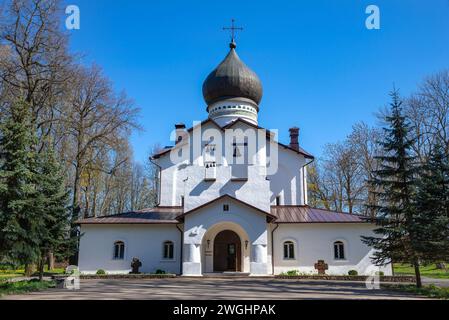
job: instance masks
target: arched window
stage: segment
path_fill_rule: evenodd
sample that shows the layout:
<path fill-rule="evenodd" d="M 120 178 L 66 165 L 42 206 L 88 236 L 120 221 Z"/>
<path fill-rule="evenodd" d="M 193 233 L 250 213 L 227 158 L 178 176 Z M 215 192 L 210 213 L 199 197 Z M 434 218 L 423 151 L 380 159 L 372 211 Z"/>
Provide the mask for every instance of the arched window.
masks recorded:
<path fill-rule="evenodd" d="M 174 243 L 171 241 L 165 241 L 163 245 L 163 258 L 169 260 L 175 259 L 174 258 Z"/>
<path fill-rule="evenodd" d="M 341 241 L 337 241 L 335 242 L 334 243 L 334 256 L 335 260 L 344 260 L 345 258 L 345 252 L 344 243 Z"/>
<path fill-rule="evenodd" d="M 295 259 L 294 244 L 292 241 L 287 241 L 285 242 L 284 243 L 284 259 L 288 260 Z"/>
<path fill-rule="evenodd" d="M 125 243 L 122 241 L 116 241 L 114 244 L 114 259 L 123 260 L 124 258 Z"/>

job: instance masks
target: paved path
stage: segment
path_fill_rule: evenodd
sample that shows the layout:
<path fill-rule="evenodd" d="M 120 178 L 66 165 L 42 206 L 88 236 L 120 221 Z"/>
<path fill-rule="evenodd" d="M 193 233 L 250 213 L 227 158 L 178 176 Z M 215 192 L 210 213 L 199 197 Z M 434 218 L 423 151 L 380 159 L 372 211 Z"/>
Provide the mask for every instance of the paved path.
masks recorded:
<path fill-rule="evenodd" d="M 432 284 L 441 287 L 449 287 L 449 279 L 440 279 L 436 278 L 422 277 L 422 279 L 423 285 L 427 285 Z"/>
<path fill-rule="evenodd" d="M 417 297 L 409 294 L 380 290 L 368 290 L 363 282 L 295 280 L 265 279 L 246 278 L 242 279 L 175 278 L 175 279 L 117 280 L 81 280 L 81 289 L 77 291 L 71 291 L 63 289 L 51 289 L 46 291 L 17 296 L 8 296 L 3 299 L 42 300 L 79 300 L 140 299 L 159 300 L 159 299 L 180 300 L 184 299 L 205 300 L 249 299 L 254 300 L 289 299 L 418 299 Z"/>

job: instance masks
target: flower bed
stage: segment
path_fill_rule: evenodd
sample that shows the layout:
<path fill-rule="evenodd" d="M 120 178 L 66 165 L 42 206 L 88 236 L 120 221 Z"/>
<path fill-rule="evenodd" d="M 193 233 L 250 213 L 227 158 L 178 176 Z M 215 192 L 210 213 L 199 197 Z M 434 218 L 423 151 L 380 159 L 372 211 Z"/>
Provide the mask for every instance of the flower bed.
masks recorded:
<path fill-rule="evenodd" d="M 158 279 L 171 278 L 175 278 L 177 274 L 109 274 L 99 275 L 95 274 L 91 275 L 86 274 L 82 274 L 81 276 L 80 274 L 80 279 Z"/>
<path fill-rule="evenodd" d="M 347 275 L 343 276 L 333 275 L 297 275 L 293 276 L 281 275 L 276 275 L 275 278 L 278 279 L 291 279 L 326 280 L 330 280 L 353 281 L 366 281 L 370 276 L 351 276 Z M 380 276 L 380 281 L 383 282 L 407 283 L 415 283 L 416 281 L 415 277 L 411 276 Z"/>

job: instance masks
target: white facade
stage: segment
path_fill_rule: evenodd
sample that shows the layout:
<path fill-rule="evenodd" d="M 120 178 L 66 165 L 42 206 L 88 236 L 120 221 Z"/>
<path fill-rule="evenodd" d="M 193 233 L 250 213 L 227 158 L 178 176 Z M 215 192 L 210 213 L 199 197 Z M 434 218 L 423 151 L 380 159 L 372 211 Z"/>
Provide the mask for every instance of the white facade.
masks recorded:
<path fill-rule="evenodd" d="M 371 262 L 370 258 L 374 251 L 361 242 L 361 236 L 367 236 L 372 235 L 373 225 L 364 223 L 358 224 L 342 224 L 332 223 L 330 224 L 281 224 L 274 234 L 275 251 L 274 258 L 274 264 L 275 274 L 277 274 L 291 270 L 297 270 L 301 273 L 308 274 L 313 274 L 317 273 L 313 265 L 319 260 L 323 260 L 329 265 L 329 269 L 325 273 L 335 275 L 347 275 L 350 270 L 355 270 L 361 275 L 370 275 L 378 271 L 384 272 L 385 275 L 392 275 L 391 266 L 381 267 L 374 266 Z M 284 259 L 281 245 L 287 241 L 290 241 L 294 243 L 295 254 L 294 259 Z M 343 242 L 345 250 L 345 258 L 340 260 L 334 258 L 334 242 Z"/>
<path fill-rule="evenodd" d="M 141 272 L 150 273 L 158 269 L 165 270 L 171 273 L 180 274 L 180 260 L 181 234 L 175 225 L 83 225 L 81 230 L 83 234 L 80 242 L 79 267 L 82 272 L 88 274 L 95 274 L 98 269 L 104 270 L 109 274 L 128 274 L 131 270 L 131 262 L 134 257 L 138 257 L 142 263 Z M 163 244 L 167 241 L 173 241 L 175 250 L 174 259 L 163 259 Z M 114 258 L 114 244 L 118 241 L 123 241 L 125 245 L 124 257 L 121 259 Z"/>
<path fill-rule="evenodd" d="M 102 269 L 109 273 L 129 273 L 133 257 L 142 261 L 141 272 L 154 272 L 158 270 L 189 276 L 199 276 L 209 273 L 229 271 L 253 275 L 267 275 L 296 270 L 302 273 L 316 273 L 315 264 L 322 259 L 328 266 L 327 274 L 345 275 L 352 269 L 361 274 L 371 274 L 377 270 L 391 276 L 391 265 L 378 269 L 371 262 L 372 250 L 362 242 L 361 237 L 372 235 L 374 226 L 353 215 L 309 208 L 307 204 L 307 166 L 314 158 L 299 147 L 294 135 L 289 146 L 277 143 L 274 129 L 268 132 L 258 126 L 258 105 L 262 92 L 258 78 L 241 63 L 236 55 L 230 54 L 222 64 L 219 78 L 208 77 L 206 101 L 213 101 L 208 107 L 209 119 L 200 123 L 195 123 L 189 131 L 179 124 L 173 134 L 176 145 L 155 155 L 151 160 L 160 168 L 159 205 L 151 210 L 100 218 L 80 220 L 81 230 L 79 265 L 81 272 L 92 273 Z M 247 96 L 229 98 L 229 92 L 240 92 Z M 245 81 L 228 80 L 241 74 Z M 235 48 L 235 44 L 231 44 L 231 53 Z M 242 88 L 234 87 L 241 82 Z"/>

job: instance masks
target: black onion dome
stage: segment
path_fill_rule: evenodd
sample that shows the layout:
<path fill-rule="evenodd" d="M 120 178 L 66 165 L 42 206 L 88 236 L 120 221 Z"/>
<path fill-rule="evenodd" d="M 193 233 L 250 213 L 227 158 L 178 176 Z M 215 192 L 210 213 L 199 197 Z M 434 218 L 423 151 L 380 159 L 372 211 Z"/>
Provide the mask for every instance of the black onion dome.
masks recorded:
<path fill-rule="evenodd" d="M 203 85 L 203 95 L 206 102 L 209 105 L 220 100 L 237 97 L 250 99 L 258 106 L 262 98 L 263 91 L 261 82 L 257 75 L 242 62 L 235 51 L 235 44 L 231 43 L 231 49 L 227 56 L 213 72 L 208 76 Z"/>

